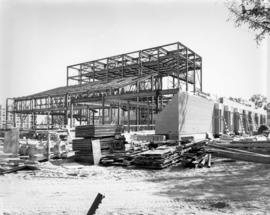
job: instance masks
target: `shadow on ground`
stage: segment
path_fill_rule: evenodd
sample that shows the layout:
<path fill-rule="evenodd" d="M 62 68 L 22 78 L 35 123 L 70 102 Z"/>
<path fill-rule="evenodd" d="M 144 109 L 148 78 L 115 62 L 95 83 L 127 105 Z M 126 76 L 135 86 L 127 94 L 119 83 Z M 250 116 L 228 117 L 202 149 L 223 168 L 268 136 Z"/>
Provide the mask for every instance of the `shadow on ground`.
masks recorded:
<path fill-rule="evenodd" d="M 167 170 L 158 173 L 153 177 L 145 180 L 158 183 L 161 188 L 161 192 L 157 195 L 164 195 L 175 198 L 180 198 L 194 200 L 209 200 L 225 199 L 237 201 L 261 199 L 270 199 L 270 165 L 245 162 L 217 162 L 212 168 L 194 169 L 185 169 L 180 166 L 171 168 Z"/>

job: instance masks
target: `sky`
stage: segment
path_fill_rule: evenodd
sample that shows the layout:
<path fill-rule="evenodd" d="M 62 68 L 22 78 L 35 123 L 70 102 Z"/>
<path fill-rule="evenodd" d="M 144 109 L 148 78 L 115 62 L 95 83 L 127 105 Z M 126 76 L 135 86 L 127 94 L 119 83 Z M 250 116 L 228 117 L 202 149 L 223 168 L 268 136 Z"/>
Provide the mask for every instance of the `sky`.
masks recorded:
<path fill-rule="evenodd" d="M 256 45 L 254 32 L 250 31 L 245 26 L 236 28 L 232 20 L 228 21 L 230 15 L 224 1 L 218 0 L 124 0 L 79 0 L 75 1 L 69 0 L 12 0 L 0 0 L 0 103 L 4 103 L 6 98 L 23 96 L 66 85 L 66 66 L 78 63 L 97 59 L 123 53 L 179 41 L 201 55 L 203 59 L 203 88 L 205 92 L 220 96 L 249 98 L 254 94 L 260 94 L 267 95 L 270 101 L 270 78 L 269 71 L 270 65 L 267 59 L 270 48 L 269 42 L 265 40 L 260 46 Z"/>

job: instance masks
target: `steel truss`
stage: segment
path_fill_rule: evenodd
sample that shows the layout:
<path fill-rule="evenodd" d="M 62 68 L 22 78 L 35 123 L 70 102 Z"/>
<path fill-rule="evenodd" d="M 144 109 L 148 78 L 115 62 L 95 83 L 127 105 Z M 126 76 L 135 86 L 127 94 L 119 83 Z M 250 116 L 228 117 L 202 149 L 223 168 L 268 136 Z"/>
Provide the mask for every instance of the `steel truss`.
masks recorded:
<path fill-rule="evenodd" d="M 70 118 L 70 126 L 73 126 L 74 118 L 85 124 L 101 123 L 102 124 L 111 123 L 124 124 L 128 130 L 134 127 L 150 128 L 155 122 L 155 115 L 162 110 L 171 99 L 174 94 L 181 90 L 193 92 L 202 92 L 202 60 L 201 56 L 179 42 L 141 50 L 96 60 L 67 66 L 67 82 L 65 87 L 61 87 L 28 96 L 8 99 L 7 104 L 7 112 L 13 113 L 13 115 L 20 114 L 32 115 L 33 127 L 35 127 L 36 115 L 50 115 L 52 120 L 51 124 L 54 125 L 53 116 L 58 115 L 65 117 L 64 124 L 67 125 Z M 11 99 L 13 105 L 8 105 Z"/>

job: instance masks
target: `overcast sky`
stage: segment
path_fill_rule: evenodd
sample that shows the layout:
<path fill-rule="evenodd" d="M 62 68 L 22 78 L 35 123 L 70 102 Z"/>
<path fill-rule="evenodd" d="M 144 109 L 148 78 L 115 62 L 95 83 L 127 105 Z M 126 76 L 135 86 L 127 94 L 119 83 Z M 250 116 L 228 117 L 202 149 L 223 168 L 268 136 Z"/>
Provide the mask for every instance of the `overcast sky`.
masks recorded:
<path fill-rule="evenodd" d="M 27 0 L 0 0 L 0 102 L 3 103 L 6 97 L 15 97 L 27 95 L 66 84 L 66 66 L 77 63 L 132 51 L 179 41 L 192 49 L 203 57 L 203 85 L 204 91 L 221 96 L 228 96 L 248 98 L 255 93 L 267 95 L 267 83 L 270 83 L 270 74 L 267 82 L 267 48 L 270 48 L 269 44 L 263 43 L 258 48 L 254 38 L 254 34 L 245 27 L 235 28 L 233 21 L 227 21 L 229 14 L 224 2 L 219 0 L 165 0 L 161 1 L 155 0 L 128 0 L 124 1 L 116 0 L 77 1 L 65 0 L 41 0 L 37 1 Z M 268 99 L 270 96 L 270 89 L 268 84 Z"/>

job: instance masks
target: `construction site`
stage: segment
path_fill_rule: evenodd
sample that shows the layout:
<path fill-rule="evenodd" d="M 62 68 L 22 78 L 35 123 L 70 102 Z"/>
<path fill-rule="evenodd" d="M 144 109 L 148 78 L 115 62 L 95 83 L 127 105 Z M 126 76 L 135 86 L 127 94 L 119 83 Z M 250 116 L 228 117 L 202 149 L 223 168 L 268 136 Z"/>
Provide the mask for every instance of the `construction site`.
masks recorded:
<path fill-rule="evenodd" d="M 203 90 L 203 63 L 202 56 L 180 42 L 140 50 L 67 66 L 66 71 L 66 85 L 30 95 L 6 99 L 5 125 L 1 132 L 0 189 L 4 191 L 3 198 L 0 202 L 3 214 L 268 214 L 269 191 L 270 137 L 266 111 L 251 104 L 240 103 L 224 97 L 216 98 Z M 26 199 L 24 204 L 18 204 L 18 198 Z M 9 178 L 13 180 L 10 185 Z"/>

